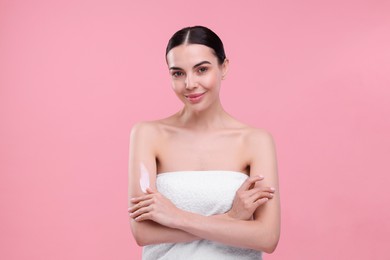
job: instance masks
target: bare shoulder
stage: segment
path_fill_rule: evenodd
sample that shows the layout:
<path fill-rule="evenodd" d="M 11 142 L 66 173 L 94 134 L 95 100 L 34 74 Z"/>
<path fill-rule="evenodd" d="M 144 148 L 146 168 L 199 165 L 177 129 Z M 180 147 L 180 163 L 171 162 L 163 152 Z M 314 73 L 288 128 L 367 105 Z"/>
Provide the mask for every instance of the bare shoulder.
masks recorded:
<path fill-rule="evenodd" d="M 273 143 L 273 137 L 271 133 L 267 130 L 262 128 L 255 128 L 251 127 L 248 131 L 248 135 L 247 135 L 250 140 L 250 141 L 258 143 Z"/>
<path fill-rule="evenodd" d="M 254 147 L 258 149 L 259 146 L 273 146 L 274 142 L 272 134 L 267 130 L 263 128 L 257 128 L 242 122 L 233 118 L 232 122 L 231 129 L 234 129 L 239 133 L 243 140 L 246 147 L 246 149 L 252 147 Z"/>
<path fill-rule="evenodd" d="M 155 138 L 158 134 L 160 130 L 159 122 L 157 121 L 141 121 L 143 122 L 139 122 L 135 123 L 131 129 L 130 135 L 131 139 L 137 138 L 146 139 L 150 140 Z"/>
<path fill-rule="evenodd" d="M 254 149 L 256 151 L 262 150 L 265 151 L 274 150 L 275 146 L 274 139 L 272 135 L 268 130 L 261 128 L 248 127 L 246 131 L 245 137 L 245 141 L 246 145 L 250 150 Z"/>
<path fill-rule="evenodd" d="M 180 129 L 177 125 L 177 120 L 175 120 L 175 115 L 173 115 L 168 117 L 156 120 L 150 121 L 144 121 L 134 124 L 131 130 L 131 137 L 132 139 L 136 138 L 147 139 L 148 142 L 152 142 L 156 143 L 163 140 L 166 137 L 173 133 L 177 133 Z"/>

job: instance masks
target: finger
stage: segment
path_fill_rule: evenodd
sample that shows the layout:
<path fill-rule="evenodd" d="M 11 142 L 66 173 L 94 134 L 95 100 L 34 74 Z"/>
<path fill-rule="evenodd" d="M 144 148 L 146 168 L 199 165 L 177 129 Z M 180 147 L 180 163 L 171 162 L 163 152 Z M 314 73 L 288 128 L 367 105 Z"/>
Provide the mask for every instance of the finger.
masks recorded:
<path fill-rule="evenodd" d="M 129 214 L 130 217 L 134 219 L 138 217 L 143 214 L 150 212 L 152 208 L 149 206 L 147 207 L 143 207 L 139 209 L 134 212 Z"/>
<path fill-rule="evenodd" d="M 138 203 L 138 202 L 146 200 L 151 199 L 153 195 L 151 194 L 146 194 L 148 195 L 144 195 L 137 197 L 131 198 L 130 201 L 131 202 L 134 204 Z"/>
<path fill-rule="evenodd" d="M 257 188 L 252 189 L 257 191 L 260 192 L 265 192 L 274 193 L 275 191 L 275 189 L 271 187 L 255 187 Z"/>
<path fill-rule="evenodd" d="M 151 199 L 143 201 L 142 201 L 138 203 L 130 208 L 129 207 L 129 212 L 133 212 L 141 208 L 146 207 L 152 204 L 153 202 L 153 200 Z"/>
<path fill-rule="evenodd" d="M 262 180 L 265 177 L 261 176 L 251 176 L 253 177 L 248 177 L 237 191 L 242 191 L 247 190 L 252 186 L 253 186 L 255 182 Z"/>
<path fill-rule="evenodd" d="M 145 213 L 141 215 L 133 219 L 138 222 L 146 220 L 151 220 L 152 218 L 152 214 L 150 213 Z"/>
<path fill-rule="evenodd" d="M 250 198 L 251 200 L 255 202 L 256 201 L 260 199 L 266 198 L 268 199 L 272 199 L 274 195 L 273 193 L 265 192 L 258 192 L 260 193 L 253 194 Z"/>
<path fill-rule="evenodd" d="M 128 212 L 131 213 L 143 207 L 145 207 L 151 205 L 153 201 L 154 200 L 150 199 L 148 200 L 142 201 L 129 208 L 128 207 Z"/>
<path fill-rule="evenodd" d="M 157 192 L 157 191 L 149 187 L 146 189 L 146 190 L 148 194 L 152 194 Z"/>
<path fill-rule="evenodd" d="M 266 203 L 269 199 L 267 198 L 262 198 L 256 201 L 255 202 L 254 204 L 256 208 L 257 208 L 262 205 Z"/>
<path fill-rule="evenodd" d="M 257 187 L 247 191 L 247 193 L 251 196 L 256 193 L 264 192 L 275 193 L 275 189 L 274 188 L 266 187 Z"/>
<path fill-rule="evenodd" d="M 258 187 L 256 188 L 255 188 L 245 191 L 245 196 L 250 197 L 255 196 L 253 195 L 261 193 L 263 192 L 274 193 L 274 190 L 272 188 L 268 187 Z"/>

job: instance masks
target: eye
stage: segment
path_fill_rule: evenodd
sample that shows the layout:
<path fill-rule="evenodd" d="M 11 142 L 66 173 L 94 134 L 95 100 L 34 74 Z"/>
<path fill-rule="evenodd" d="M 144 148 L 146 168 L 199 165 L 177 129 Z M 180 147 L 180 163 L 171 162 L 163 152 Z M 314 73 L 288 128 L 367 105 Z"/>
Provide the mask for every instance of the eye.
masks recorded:
<path fill-rule="evenodd" d="M 184 75 L 184 73 L 180 71 L 174 71 L 171 73 L 172 77 L 176 77 L 174 78 L 180 77 Z"/>
<path fill-rule="evenodd" d="M 198 72 L 202 74 L 203 73 L 204 73 L 209 69 L 206 67 L 200 67 L 199 69 L 198 67 Z"/>

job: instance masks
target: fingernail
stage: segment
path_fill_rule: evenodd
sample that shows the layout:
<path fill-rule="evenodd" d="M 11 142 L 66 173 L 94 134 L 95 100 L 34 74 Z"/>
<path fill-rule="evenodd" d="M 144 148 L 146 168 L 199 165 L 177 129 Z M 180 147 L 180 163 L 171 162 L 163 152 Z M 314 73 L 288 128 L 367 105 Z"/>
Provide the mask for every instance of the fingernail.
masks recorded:
<path fill-rule="evenodd" d="M 260 178 L 264 178 L 264 176 L 260 175 L 259 176 Z"/>
<path fill-rule="evenodd" d="M 270 189 L 273 191 L 275 191 L 275 188 L 271 187 Z"/>

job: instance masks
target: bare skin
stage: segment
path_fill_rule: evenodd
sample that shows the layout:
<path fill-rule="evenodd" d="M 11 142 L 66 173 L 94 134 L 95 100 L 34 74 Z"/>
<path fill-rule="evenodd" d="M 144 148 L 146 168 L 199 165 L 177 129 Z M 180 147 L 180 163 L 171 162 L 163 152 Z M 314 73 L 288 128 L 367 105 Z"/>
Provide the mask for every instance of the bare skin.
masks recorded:
<path fill-rule="evenodd" d="M 139 245 L 185 242 L 201 239 L 207 239 L 230 245 L 268 252 L 273 252 L 279 240 L 280 228 L 280 213 L 276 153 L 272 137 L 267 131 L 250 127 L 240 122 L 228 114 L 222 107 L 219 97 L 221 82 L 228 72 L 228 59 L 221 66 L 212 50 L 204 45 L 190 44 L 183 44 L 172 49 L 166 57 L 172 78 L 172 86 L 179 99 L 184 103 L 183 109 L 170 117 L 156 121 L 139 123 L 133 127 L 130 139 L 129 180 L 129 210 L 133 235 Z M 231 210 L 224 214 L 212 216 L 204 216 L 180 210 L 156 190 L 155 182 L 158 173 L 183 170 L 225 170 L 241 172 L 250 176 L 237 192 Z M 139 184 L 141 162 L 145 165 L 150 174 L 150 187 L 145 195 L 141 190 Z M 195 95 L 203 94 L 200 98 Z"/>

